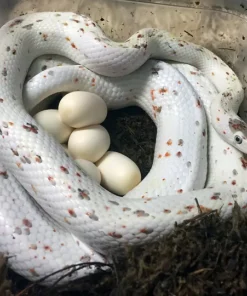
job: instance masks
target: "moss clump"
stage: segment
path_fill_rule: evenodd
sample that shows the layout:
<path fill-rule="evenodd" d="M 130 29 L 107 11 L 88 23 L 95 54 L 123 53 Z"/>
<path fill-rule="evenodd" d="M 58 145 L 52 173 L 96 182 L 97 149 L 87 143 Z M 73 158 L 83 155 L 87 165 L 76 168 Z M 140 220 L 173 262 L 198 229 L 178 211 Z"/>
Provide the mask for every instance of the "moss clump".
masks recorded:
<path fill-rule="evenodd" d="M 140 170 L 142 175 L 142 179 L 147 175 L 151 168 L 153 160 L 155 142 L 156 138 L 156 127 L 153 122 L 146 114 L 146 113 L 139 108 L 135 107 L 130 107 L 122 109 L 111 111 L 102 125 L 107 129 L 110 135 L 111 139 L 111 143 L 110 150 L 119 152 L 127 156 L 131 159 L 136 163 Z"/>

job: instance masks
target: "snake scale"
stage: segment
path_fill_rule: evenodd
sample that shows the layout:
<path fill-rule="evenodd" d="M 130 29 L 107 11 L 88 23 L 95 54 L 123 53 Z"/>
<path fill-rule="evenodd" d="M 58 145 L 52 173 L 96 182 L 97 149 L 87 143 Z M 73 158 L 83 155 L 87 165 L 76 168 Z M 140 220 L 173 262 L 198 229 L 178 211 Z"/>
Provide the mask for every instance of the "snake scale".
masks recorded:
<path fill-rule="evenodd" d="M 107 38 L 98 26 L 88 17 L 67 12 L 44 12 L 24 15 L 8 22 L 0 30 L 1 42 L 0 72 L 0 145 L 1 149 L 0 196 L 1 200 L 0 227 L 1 234 L 0 251 L 9 257 L 9 264 L 16 271 L 32 281 L 65 266 L 82 262 L 108 262 L 112 254 L 116 254 L 127 245 L 136 245 L 151 242 L 168 233 L 173 229 L 175 223 L 191 218 L 199 212 L 194 201 L 196 197 L 202 210 L 220 209 L 223 218 L 230 214 L 235 200 L 245 209 L 247 201 L 244 179 L 246 164 L 242 154 L 246 152 L 246 124 L 236 115 L 243 98 L 242 86 L 234 72 L 218 57 L 203 47 L 177 39 L 164 31 L 153 29 L 142 29 L 123 43 L 117 43 Z M 98 92 L 104 97 L 109 108 L 119 108 L 129 105 L 138 104 L 151 116 L 158 128 L 153 167 L 142 183 L 123 197 L 115 196 L 90 179 L 66 154 L 61 146 L 39 126 L 24 108 L 25 100 L 41 100 L 57 88 L 61 90 L 65 84 L 66 91 L 81 89 Z M 25 79 L 33 60 L 45 54 L 64 56 L 76 64 L 48 69 L 38 75 L 50 77 L 38 93 L 38 88 L 31 97 L 32 84 L 41 77 L 34 77 L 24 86 Z M 95 268 L 85 268 L 64 279 L 62 283 L 95 271 Z M 43 284 L 49 285 L 58 279 L 58 274 L 46 280 Z M 166 63 L 161 60 L 167 60 L 188 64 Z M 164 121 L 173 123 L 165 126 Z"/>

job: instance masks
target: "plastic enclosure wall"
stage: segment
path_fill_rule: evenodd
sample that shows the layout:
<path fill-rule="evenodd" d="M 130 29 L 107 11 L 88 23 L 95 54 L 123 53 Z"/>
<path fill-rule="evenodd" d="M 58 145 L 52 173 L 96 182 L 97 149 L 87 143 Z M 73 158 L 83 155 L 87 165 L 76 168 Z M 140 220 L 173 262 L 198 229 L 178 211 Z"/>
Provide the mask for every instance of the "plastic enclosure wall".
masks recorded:
<path fill-rule="evenodd" d="M 247 0 L 202 0 L 198 1 L 182 0 L 175 1 L 157 0 L 130 1 L 112 0 L 74 0 L 72 1 L 64 0 L 0 0 L 0 25 L 2 25 L 8 20 L 25 13 L 41 11 L 71 11 L 88 15 L 98 23 L 109 37 L 115 40 L 122 40 L 126 39 L 135 32 L 144 27 L 153 27 L 170 31 L 174 34 L 182 39 L 196 43 L 206 47 L 214 52 L 232 67 L 241 80 L 245 88 L 247 85 L 247 78 L 244 71 L 247 66 L 247 60 L 245 56 L 247 53 Z"/>

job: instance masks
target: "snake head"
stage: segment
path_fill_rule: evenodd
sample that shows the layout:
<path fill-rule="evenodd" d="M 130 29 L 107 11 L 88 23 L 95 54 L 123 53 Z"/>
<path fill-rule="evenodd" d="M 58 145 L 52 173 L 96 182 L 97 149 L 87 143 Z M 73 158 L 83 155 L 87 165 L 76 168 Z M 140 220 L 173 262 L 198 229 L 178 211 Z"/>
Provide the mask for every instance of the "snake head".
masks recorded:
<path fill-rule="evenodd" d="M 230 118 L 228 124 L 229 122 L 229 128 L 232 133 L 233 137 L 232 138 L 232 143 L 235 148 L 243 152 L 243 153 L 247 153 L 247 125 L 244 121 L 239 118 L 233 118 L 235 119 Z"/>

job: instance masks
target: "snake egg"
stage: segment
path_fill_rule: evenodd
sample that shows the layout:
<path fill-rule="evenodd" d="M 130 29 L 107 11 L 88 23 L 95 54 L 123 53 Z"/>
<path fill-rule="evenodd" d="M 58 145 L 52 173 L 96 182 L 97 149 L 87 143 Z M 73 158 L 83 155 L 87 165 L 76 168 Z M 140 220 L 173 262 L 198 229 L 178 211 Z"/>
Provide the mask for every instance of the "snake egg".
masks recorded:
<path fill-rule="evenodd" d="M 139 169 L 137 165 L 130 159 L 124 155 L 118 152 L 108 151 L 96 164 L 101 173 L 101 182 L 103 187 L 115 194 L 120 195 L 124 195 L 131 190 L 141 182 L 141 174 Z"/>
<path fill-rule="evenodd" d="M 110 146 L 110 137 L 108 132 L 103 126 L 99 125 L 92 125 L 87 127 L 76 129 L 72 132 L 69 138 L 68 145 L 69 152 L 74 159 L 85 159 L 89 161 L 94 162 L 98 161 L 106 152 Z"/>
<path fill-rule="evenodd" d="M 75 159 L 75 161 L 80 168 L 90 177 L 96 181 L 100 184 L 101 180 L 101 174 L 99 170 L 95 164 L 87 160 L 83 159 Z"/>
<path fill-rule="evenodd" d="M 44 128 L 47 132 L 56 138 L 59 143 L 65 143 L 68 139 L 73 130 L 73 129 L 62 122 L 59 114 L 57 110 L 53 109 L 49 109 L 38 112 L 34 117 L 34 118 L 38 124 Z"/>
<path fill-rule="evenodd" d="M 66 154 L 70 156 L 69 150 L 68 149 L 68 145 L 66 144 L 61 144 L 61 145 L 64 149 L 66 153 Z"/>
<path fill-rule="evenodd" d="M 98 124 L 102 123 L 105 119 L 107 115 L 107 106 L 103 99 L 96 94 L 82 91 L 74 91 L 76 92 L 71 92 L 65 95 L 61 100 L 59 104 L 58 109 L 60 115 L 63 122 L 68 125 L 74 128 L 81 128 L 86 126 Z"/>

